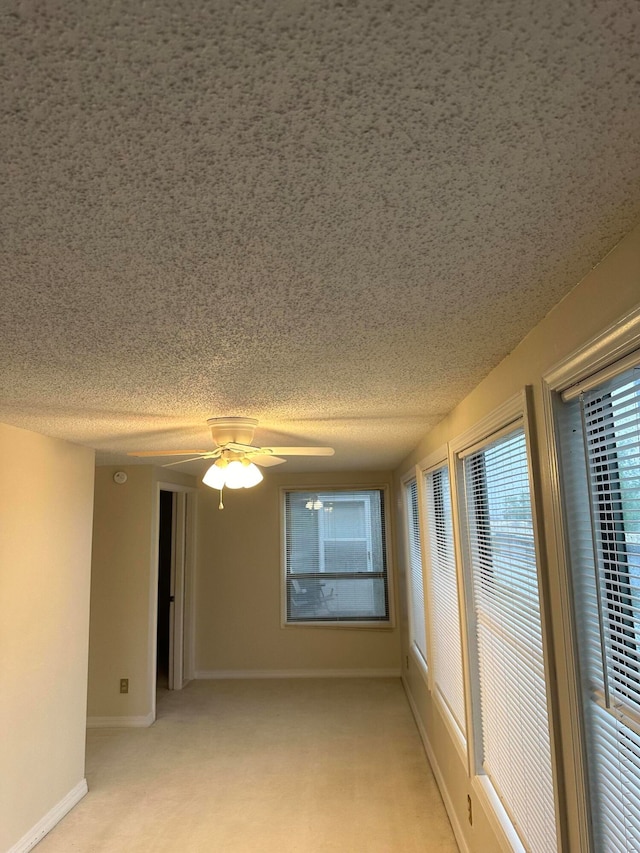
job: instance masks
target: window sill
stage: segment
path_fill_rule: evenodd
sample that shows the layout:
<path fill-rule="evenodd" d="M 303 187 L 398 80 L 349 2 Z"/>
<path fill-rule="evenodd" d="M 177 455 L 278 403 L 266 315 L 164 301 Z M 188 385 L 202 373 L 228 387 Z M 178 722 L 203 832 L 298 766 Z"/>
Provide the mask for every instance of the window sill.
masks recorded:
<path fill-rule="evenodd" d="M 303 621 L 297 622 L 293 621 L 281 622 L 281 628 L 318 628 L 347 629 L 351 630 L 356 629 L 362 629 L 384 631 L 395 630 L 395 625 L 391 622 L 380 622 L 376 621 L 370 622 L 328 621 L 324 622 L 316 621 Z"/>
<path fill-rule="evenodd" d="M 515 829 L 501 801 L 488 778 L 484 775 L 477 775 L 472 782 L 472 787 L 488 818 L 489 822 L 492 826 L 502 850 L 506 853 L 528 853 Z"/>
<path fill-rule="evenodd" d="M 433 693 L 435 699 L 435 703 L 449 732 L 461 759 L 466 766 L 468 761 L 467 746 L 467 742 L 465 733 L 460 727 L 455 717 L 449 707 L 445 698 L 435 682 Z"/>
<path fill-rule="evenodd" d="M 428 690 L 432 690 L 429 681 L 429 672 L 427 663 L 422 654 L 415 644 L 416 643 L 412 643 L 410 649 L 410 654 L 413 661 Z"/>

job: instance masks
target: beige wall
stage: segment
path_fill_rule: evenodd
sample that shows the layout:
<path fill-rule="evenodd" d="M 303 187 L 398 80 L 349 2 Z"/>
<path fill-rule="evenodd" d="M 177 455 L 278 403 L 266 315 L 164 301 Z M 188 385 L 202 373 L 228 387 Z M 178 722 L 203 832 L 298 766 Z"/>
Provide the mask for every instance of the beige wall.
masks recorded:
<path fill-rule="evenodd" d="M 101 467 L 96 468 L 92 565 L 88 708 L 88 717 L 117 716 L 146 716 L 151 710 L 148 688 L 148 631 L 153 514 L 153 468 L 149 466 L 130 466 L 125 468 Z M 115 470 L 124 470 L 128 476 L 127 483 L 120 485 L 112 481 Z M 129 694 L 119 694 L 119 680 L 124 677 L 129 678 Z"/>
<path fill-rule="evenodd" d="M 225 493 L 225 510 L 218 511 L 218 492 L 200 485 L 197 497 L 197 561 L 195 575 L 195 669 L 201 673 L 267 670 L 399 670 L 400 639 L 398 629 L 371 629 L 280 627 L 280 543 L 279 486 L 362 484 L 391 485 L 390 473 L 288 475 L 268 471 L 262 484 L 253 489 Z M 155 542 L 157 538 L 157 498 L 159 481 L 193 487 L 197 479 L 164 469 L 137 465 L 96 468 L 92 569 L 88 712 L 91 719 L 109 717 L 136 718 L 140 724 L 151 714 L 153 706 L 149 628 L 153 620 L 151 591 Z M 129 478 L 123 486 L 113 482 L 114 471 L 123 469 Z M 119 680 L 129 678 L 129 694 L 119 694 Z"/>
<path fill-rule="evenodd" d="M 0 785 L 0 850 L 8 850 L 84 779 L 84 767 L 91 535 L 94 465 L 94 451 L 0 424 L 0 603 L 0 729 L 2 733 Z"/>
<path fill-rule="evenodd" d="M 545 461 L 548 447 L 542 405 L 542 376 L 549 368 L 600 332 L 640 302 L 640 227 L 633 232 L 552 311 L 497 368 L 430 433 L 396 471 L 396 482 L 418 462 L 463 432 L 527 385 L 533 386 L 533 406 L 539 451 L 533 461 L 537 472 L 546 538 L 543 544 L 548 562 L 546 573 L 550 591 L 547 614 L 553 629 L 560 715 L 559 720 L 567 797 L 568 829 L 571 850 L 578 850 L 575 799 L 575 780 L 568 749 L 568 734 L 574 722 L 569 718 L 566 686 L 566 663 L 568 651 L 564 646 L 561 627 L 563 620 L 558 583 L 558 571 L 551 519 L 551 498 Z M 474 828 L 469 827 L 466 816 L 466 796 L 470 784 L 460 784 L 466 777 L 466 769 L 454 746 L 439 709 L 426 689 L 419 673 L 411 662 L 405 678 L 434 753 L 455 811 L 454 817 L 462 828 L 471 851 L 482 852 L 497 849 L 497 841 L 479 806 L 475 803 Z M 404 654 L 408 647 L 406 628 L 402 628 Z M 405 572 L 406 560 L 401 546 L 401 566 Z"/>
<path fill-rule="evenodd" d="M 267 469 L 263 482 L 253 489 L 225 492 L 225 510 L 217 510 L 219 492 L 202 486 L 199 492 L 197 540 L 198 552 L 196 587 L 196 669 L 201 672 L 273 670 L 371 670 L 398 669 L 400 652 L 399 631 L 395 629 L 378 629 L 281 626 L 280 486 L 309 487 L 324 485 L 390 484 L 390 474 L 377 472 L 334 474 L 286 474 Z"/>
<path fill-rule="evenodd" d="M 153 666 L 150 651 L 150 624 L 154 617 L 152 588 L 153 560 L 157 544 L 158 482 L 192 486 L 196 483 L 190 476 L 146 465 L 102 466 L 96 469 L 93 549 L 92 556 L 91 608 L 89 662 L 88 717 L 111 717 L 147 718 L 152 712 L 154 706 L 151 670 Z M 127 482 L 121 485 L 114 482 L 113 475 L 119 469 L 127 474 Z M 129 678 L 129 694 L 119 694 L 120 678 Z"/>

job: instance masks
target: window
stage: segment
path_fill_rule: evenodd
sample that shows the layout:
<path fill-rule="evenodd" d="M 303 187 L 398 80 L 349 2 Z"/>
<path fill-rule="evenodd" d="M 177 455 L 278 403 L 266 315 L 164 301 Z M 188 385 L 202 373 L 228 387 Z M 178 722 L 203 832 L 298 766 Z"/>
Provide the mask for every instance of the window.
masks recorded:
<path fill-rule="evenodd" d="M 559 417 L 564 499 L 568 533 L 575 616 L 583 686 L 583 705 L 594 844 L 596 849 L 606 851 L 635 851 L 640 849 L 640 367 L 634 367 L 610 378 L 597 377 L 576 390 L 565 391 Z"/>
<path fill-rule="evenodd" d="M 448 467 L 445 465 L 425 473 L 428 558 L 430 569 L 430 585 L 432 597 L 433 640 L 432 661 L 436 688 L 463 738 L 465 730 L 465 713 L 458 591 L 453 535 L 450 488 Z"/>
<path fill-rule="evenodd" d="M 315 492 L 292 490 L 284 490 L 284 521 L 286 613 L 286 623 L 390 623 L 389 607 L 384 489 L 364 490 L 326 490 Z"/>
<path fill-rule="evenodd" d="M 555 809 L 536 560 L 525 433 L 522 425 L 514 425 L 461 454 L 466 518 L 470 596 L 472 619 L 469 630 L 475 687 L 475 773 L 482 775 L 502 804 L 527 851 L 556 851 Z"/>
<path fill-rule="evenodd" d="M 411 641 L 426 666 L 427 657 L 426 640 L 425 605 L 423 582 L 421 546 L 418 499 L 418 491 L 416 478 L 405 484 L 405 506 L 407 526 L 409 573 L 409 581 L 408 585 Z"/>

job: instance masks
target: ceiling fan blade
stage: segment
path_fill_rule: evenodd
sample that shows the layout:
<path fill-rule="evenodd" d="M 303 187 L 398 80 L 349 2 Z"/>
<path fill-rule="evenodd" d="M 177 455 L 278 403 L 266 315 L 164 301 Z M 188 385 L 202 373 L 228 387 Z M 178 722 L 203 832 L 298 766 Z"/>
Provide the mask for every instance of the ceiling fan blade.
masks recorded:
<path fill-rule="evenodd" d="M 214 458 L 209 454 L 204 455 L 200 454 L 200 455 L 168 463 L 164 463 L 161 467 L 170 467 L 178 465 L 197 460 L 203 459 Z"/>
<path fill-rule="evenodd" d="M 262 467 L 269 467 L 281 464 L 286 462 L 286 459 L 271 455 L 264 455 L 256 454 L 249 457 L 252 462 Z"/>
<path fill-rule="evenodd" d="M 186 456 L 198 454 L 205 454 L 211 452 L 204 450 L 154 450 L 152 451 L 136 451 L 127 453 L 128 456 L 139 457 L 179 456 Z"/>
<path fill-rule="evenodd" d="M 270 453 L 286 456 L 332 456 L 335 452 L 333 448 L 329 447 L 277 447 L 261 448 Z"/>

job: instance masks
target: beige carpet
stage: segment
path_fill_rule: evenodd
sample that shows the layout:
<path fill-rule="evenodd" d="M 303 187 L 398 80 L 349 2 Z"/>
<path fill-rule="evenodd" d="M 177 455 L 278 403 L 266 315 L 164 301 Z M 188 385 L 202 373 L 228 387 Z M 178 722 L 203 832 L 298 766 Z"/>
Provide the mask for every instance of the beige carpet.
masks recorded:
<path fill-rule="evenodd" d="M 197 681 L 180 692 L 160 692 L 157 723 L 149 729 L 89 730 L 87 758 L 88 796 L 36 847 L 37 853 L 151 853 L 223 853 L 344 851 L 348 853 L 458 851 L 399 679 L 308 680 L 246 681 Z"/>

